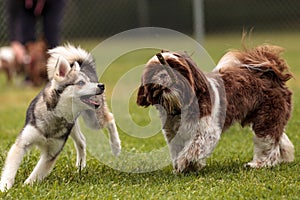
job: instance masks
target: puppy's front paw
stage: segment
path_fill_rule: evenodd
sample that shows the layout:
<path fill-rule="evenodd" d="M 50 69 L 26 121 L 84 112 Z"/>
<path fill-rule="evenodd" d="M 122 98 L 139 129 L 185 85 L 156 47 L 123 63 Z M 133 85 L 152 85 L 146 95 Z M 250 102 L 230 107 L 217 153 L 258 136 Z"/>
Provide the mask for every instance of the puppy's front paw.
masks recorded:
<path fill-rule="evenodd" d="M 30 177 L 26 179 L 24 183 L 26 185 L 33 185 L 33 183 L 38 179 Z"/>
<path fill-rule="evenodd" d="M 8 181 L 1 181 L 0 186 L 0 191 L 3 192 L 7 191 L 8 190 L 12 187 L 13 183 L 13 181 L 6 180 Z"/>

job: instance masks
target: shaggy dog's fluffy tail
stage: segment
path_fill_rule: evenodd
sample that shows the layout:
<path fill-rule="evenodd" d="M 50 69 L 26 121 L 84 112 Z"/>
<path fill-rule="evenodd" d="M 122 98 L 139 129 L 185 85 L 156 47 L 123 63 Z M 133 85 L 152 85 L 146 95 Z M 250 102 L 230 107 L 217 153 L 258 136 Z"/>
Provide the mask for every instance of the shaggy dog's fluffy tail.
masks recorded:
<path fill-rule="evenodd" d="M 213 71 L 221 71 L 228 68 L 235 67 L 245 67 L 256 71 L 261 73 L 270 74 L 274 80 L 276 80 L 280 83 L 284 83 L 293 77 L 292 73 L 289 72 L 289 68 L 286 62 L 280 55 L 284 50 L 282 47 L 270 45 L 263 45 L 250 49 L 244 48 L 246 49 L 242 51 L 234 50 L 230 51 L 221 58 L 217 66 Z"/>
<path fill-rule="evenodd" d="M 282 47 L 267 45 L 263 45 L 249 50 L 245 50 L 244 52 L 239 52 L 240 56 L 238 56 L 241 63 L 252 66 L 258 69 L 259 70 L 267 72 L 272 72 L 276 75 L 279 80 L 285 82 L 294 76 L 289 72 L 289 68 L 286 62 L 280 55 L 284 50 Z"/>

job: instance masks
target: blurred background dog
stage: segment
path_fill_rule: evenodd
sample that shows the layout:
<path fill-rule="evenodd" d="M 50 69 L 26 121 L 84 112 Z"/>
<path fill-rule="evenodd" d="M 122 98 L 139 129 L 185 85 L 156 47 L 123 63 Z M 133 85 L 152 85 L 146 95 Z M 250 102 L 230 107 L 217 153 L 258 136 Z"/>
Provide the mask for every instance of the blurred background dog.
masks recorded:
<path fill-rule="evenodd" d="M 0 70 L 6 73 L 7 83 L 12 84 L 13 80 L 16 76 L 21 76 L 25 79 L 25 83 L 31 86 L 40 86 L 46 82 L 47 78 L 46 63 L 48 58 L 47 51 L 47 43 L 43 40 L 39 40 L 34 42 L 29 42 L 25 45 L 26 51 L 26 55 L 22 61 L 22 62 L 18 61 L 12 47 L 6 46 L 0 48 Z"/>

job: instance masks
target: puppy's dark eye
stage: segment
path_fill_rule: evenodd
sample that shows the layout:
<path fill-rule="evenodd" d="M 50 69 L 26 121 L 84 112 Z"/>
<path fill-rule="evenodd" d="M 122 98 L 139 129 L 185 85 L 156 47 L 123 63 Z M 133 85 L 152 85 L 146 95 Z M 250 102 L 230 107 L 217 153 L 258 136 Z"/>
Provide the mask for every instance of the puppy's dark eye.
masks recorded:
<path fill-rule="evenodd" d="M 85 85 L 85 82 L 82 80 L 79 81 L 79 83 L 78 81 L 76 85 L 81 86 Z"/>

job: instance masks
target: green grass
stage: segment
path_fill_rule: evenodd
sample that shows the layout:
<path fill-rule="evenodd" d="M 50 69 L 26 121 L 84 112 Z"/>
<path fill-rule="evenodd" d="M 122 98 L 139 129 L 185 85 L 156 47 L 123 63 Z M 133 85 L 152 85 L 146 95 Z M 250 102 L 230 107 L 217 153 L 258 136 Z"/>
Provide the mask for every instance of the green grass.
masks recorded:
<path fill-rule="evenodd" d="M 75 168 L 76 153 L 72 141 L 68 141 L 51 174 L 42 183 L 37 183 L 32 186 L 23 186 L 23 182 L 30 174 L 38 159 L 39 153 L 34 149 L 24 158 L 15 180 L 15 184 L 12 189 L 4 193 L 0 193 L 0 198 L 5 199 L 300 199 L 300 164 L 300 136 L 299 132 L 300 122 L 300 86 L 298 77 L 300 77 L 300 47 L 298 43 L 300 38 L 299 33 L 268 33 L 262 34 L 254 33 L 251 38 L 251 46 L 265 43 L 269 43 L 282 46 L 287 49 L 284 55 L 296 77 L 288 83 L 294 93 L 294 108 L 292 117 L 288 124 L 286 132 L 295 146 L 295 162 L 288 164 L 282 164 L 273 168 L 257 169 L 246 169 L 242 165 L 251 160 L 253 148 L 251 131 L 235 125 L 223 135 L 217 147 L 207 162 L 207 166 L 198 174 L 176 175 L 172 174 L 172 167 L 169 165 L 157 171 L 145 173 L 128 173 L 112 169 L 88 153 L 87 162 L 87 167 L 80 172 Z M 23 126 L 25 118 L 25 112 L 31 99 L 37 94 L 39 90 L 21 86 L 6 86 L 4 74 L 0 73 L 0 167 L 2 168 L 8 151 Z M 150 49 L 142 52 L 137 51 L 126 54 L 115 61 L 105 71 L 101 80 L 107 87 L 107 98 L 110 106 L 115 83 L 133 66 L 144 63 L 153 55 L 154 51 Z M 163 135 L 157 134 L 148 138 L 134 138 L 124 131 L 119 129 L 123 150 L 130 153 L 147 152 L 165 146 Z M 205 48 L 216 62 L 227 49 L 240 48 L 240 35 L 208 35 L 204 44 Z M 141 125 L 148 125 L 152 121 L 148 115 L 149 109 L 138 108 L 135 104 L 135 97 L 134 93 L 130 96 L 128 109 L 134 122 Z M 97 40 L 75 42 L 90 51 L 97 45 Z"/>

